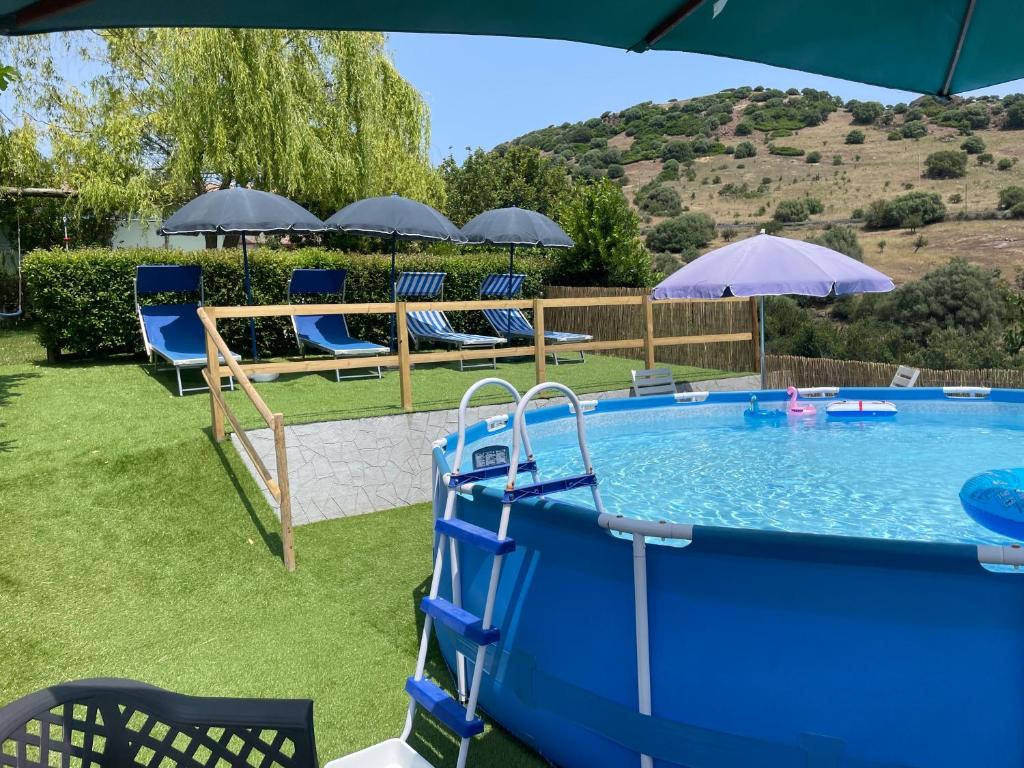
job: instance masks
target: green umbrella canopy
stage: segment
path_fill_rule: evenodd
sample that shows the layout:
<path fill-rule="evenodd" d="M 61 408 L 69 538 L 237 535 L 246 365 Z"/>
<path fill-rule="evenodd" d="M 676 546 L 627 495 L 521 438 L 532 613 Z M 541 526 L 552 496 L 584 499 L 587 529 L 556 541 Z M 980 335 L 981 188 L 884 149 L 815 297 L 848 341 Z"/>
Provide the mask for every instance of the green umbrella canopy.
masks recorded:
<path fill-rule="evenodd" d="M 1017 0 L 861 0 L 857 2 L 795 0 L 521 0 L 513 5 L 475 0 L 434 0 L 425 3 L 402 0 L 292 0 L 285 2 L 270 0 L 152 0 L 0 0 L 0 33 L 17 34 L 91 28 L 169 26 L 302 28 L 495 35 L 571 40 L 637 51 L 649 49 L 687 51 L 752 61 L 917 92 L 947 95 L 1024 77 L 1024 58 L 1017 52 L 1024 32 L 1024 15 Z"/>

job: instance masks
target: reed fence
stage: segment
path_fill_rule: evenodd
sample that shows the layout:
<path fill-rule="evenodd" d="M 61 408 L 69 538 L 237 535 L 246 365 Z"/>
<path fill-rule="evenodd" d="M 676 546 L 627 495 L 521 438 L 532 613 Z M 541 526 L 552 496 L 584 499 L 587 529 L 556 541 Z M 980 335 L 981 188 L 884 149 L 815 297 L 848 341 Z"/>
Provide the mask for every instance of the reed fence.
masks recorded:
<path fill-rule="evenodd" d="M 824 386 L 872 387 L 886 387 L 890 385 L 898 366 L 894 364 L 774 355 L 768 355 L 766 360 L 767 384 L 769 388 L 783 388 L 790 385 L 801 387 Z M 1010 369 L 939 370 L 922 368 L 916 386 L 930 387 L 953 386 L 982 386 L 996 388 L 1024 388 L 1024 370 Z"/>
<path fill-rule="evenodd" d="M 544 286 L 544 293 L 547 298 L 569 298 L 579 300 L 579 305 L 548 309 L 546 317 L 547 327 L 561 331 L 591 334 L 597 340 L 631 339 L 644 336 L 643 319 L 631 306 L 599 306 L 588 304 L 587 300 L 615 296 L 649 296 L 650 290 L 645 288 Z M 660 336 L 729 335 L 749 331 L 756 326 L 756 305 L 752 299 L 732 298 L 706 301 L 653 302 L 654 334 Z M 757 371 L 758 366 L 757 337 L 745 342 L 713 342 L 658 349 L 658 362 L 737 372 Z M 637 357 L 641 356 L 639 347 L 628 350 L 619 350 L 605 354 L 631 353 Z"/>

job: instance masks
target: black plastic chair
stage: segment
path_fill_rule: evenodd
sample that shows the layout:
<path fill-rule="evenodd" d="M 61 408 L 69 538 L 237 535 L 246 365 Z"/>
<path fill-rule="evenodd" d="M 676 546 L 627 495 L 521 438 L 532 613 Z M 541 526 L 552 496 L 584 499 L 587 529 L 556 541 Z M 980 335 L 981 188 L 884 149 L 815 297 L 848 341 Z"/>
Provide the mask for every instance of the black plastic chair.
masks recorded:
<path fill-rule="evenodd" d="M 135 681 L 116 679 L 90 679 L 61 684 L 32 693 L 0 709 L 0 766 L 7 768 L 120 768 L 128 766 L 147 766 L 151 768 L 212 768 L 225 765 L 254 768 L 318 768 L 313 725 L 313 702 L 309 700 L 215 698 L 186 696 Z"/>

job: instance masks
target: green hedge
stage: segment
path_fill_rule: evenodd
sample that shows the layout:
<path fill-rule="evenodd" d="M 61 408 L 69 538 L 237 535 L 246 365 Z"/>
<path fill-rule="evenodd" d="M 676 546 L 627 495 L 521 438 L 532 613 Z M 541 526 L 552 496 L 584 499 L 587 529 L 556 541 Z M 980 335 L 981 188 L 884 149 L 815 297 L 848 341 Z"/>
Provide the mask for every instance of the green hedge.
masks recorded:
<path fill-rule="evenodd" d="M 203 267 L 206 304 L 211 305 L 240 305 L 245 303 L 240 251 L 214 251 L 181 252 L 158 249 L 83 249 L 67 252 L 58 249 L 31 252 L 24 261 L 24 274 L 41 343 L 49 350 L 95 356 L 143 349 L 133 302 L 134 270 L 138 264 L 197 264 Z M 388 302 L 389 257 L 382 255 L 355 254 L 308 247 L 294 251 L 258 250 L 250 253 L 255 304 L 285 304 L 288 278 L 294 267 L 343 267 L 349 270 L 345 302 Z M 424 254 L 398 254 L 399 271 L 446 271 L 445 299 L 474 300 L 484 275 L 507 270 L 507 255 L 469 250 L 448 255 Z M 257 320 L 261 356 L 294 355 L 297 351 L 289 320 L 283 317 Z M 516 270 L 528 274 L 523 290 L 526 297 L 539 295 L 551 262 L 543 257 L 516 256 Z M 354 336 L 370 341 L 386 341 L 390 317 L 376 316 L 350 316 L 349 327 Z M 244 354 L 249 350 L 244 320 L 220 321 L 221 331 L 232 348 Z M 492 332 L 479 312 L 449 313 L 455 328 L 468 332 Z"/>

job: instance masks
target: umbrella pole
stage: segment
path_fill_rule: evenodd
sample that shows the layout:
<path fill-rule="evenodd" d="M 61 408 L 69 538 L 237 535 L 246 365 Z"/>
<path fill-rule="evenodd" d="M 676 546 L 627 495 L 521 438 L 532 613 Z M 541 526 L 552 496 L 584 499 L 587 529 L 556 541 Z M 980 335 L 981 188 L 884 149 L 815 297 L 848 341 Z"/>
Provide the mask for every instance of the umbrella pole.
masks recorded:
<path fill-rule="evenodd" d="M 514 262 L 514 253 L 515 245 L 510 243 L 509 260 L 509 279 L 507 289 L 507 298 L 510 302 L 513 297 L 512 284 L 513 286 Z M 506 311 L 506 336 L 511 344 L 511 310 L 509 307 Z"/>
<path fill-rule="evenodd" d="M 765 342 L 765 303 L 764 296 L 760 296 L 759 301 L 760 323 L 759 321 L 760 344 L 760 384 L 763 391 L 766 387 L 766 376 L 765 363 L 766 359 Z"/>
<path fill-rule="evenodd" d="M 396 303 L 396 263 L 397 241 L 397 234 L 393 234 L 392 239 L 390 276 L 390 295 L 392 304 Z M 396 330 L 396 313 L 390 314 L 390 347 L 392 352 L 397 351 Z"/>
<path fill-rule="evenodd" d="M 250 268 L 247 250 L 247 233 L 242 231 L 243 273 L 244 288 L 246 294 L 247 304 L 251 307 L 254 303 L 250 274 Z M 251 345 L 252 357 L 254 361 L 258 360 L 258 356 L 255 325 L 255 321 L 253 317 L 249 317 L 249 328 Z"/>

